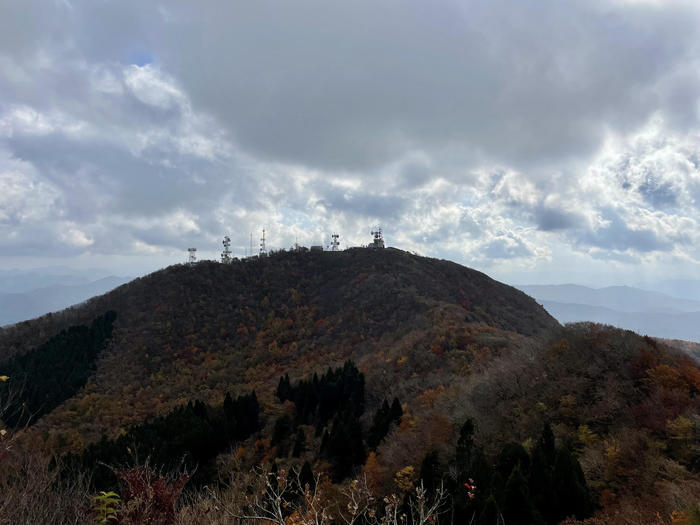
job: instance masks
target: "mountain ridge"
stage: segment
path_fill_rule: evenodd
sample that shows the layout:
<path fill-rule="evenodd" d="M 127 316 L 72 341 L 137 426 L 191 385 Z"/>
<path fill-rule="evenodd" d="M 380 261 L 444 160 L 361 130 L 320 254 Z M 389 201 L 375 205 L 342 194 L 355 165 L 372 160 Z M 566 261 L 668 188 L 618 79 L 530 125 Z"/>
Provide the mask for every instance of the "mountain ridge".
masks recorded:
<path fill-rule="evenodd" d="M 700 448 L 692 427 L 700 412 L 700 371 L 697 364 L 662 341 L 595 323 L 560 324 L 533 298 L 482 273 L 451 262 L 420 257 L 398 250 L 353 249 L 338 253 L 281 252 L 262 258 L 172 266 L 131 282 L 73 308 L 0 329 L 0 376 L 9 361 L 29 362 L 37 348 L 73 325 L 88 325 L 110 310 L 116 312 L 109 342 L 95 354 L 94 368 L 80 378 L 80 388 L 68 399 L 56 395 L 57 406 L 21 433 L 23 443 L 54 454 L 106 451 L 123 436 L 168 436 L 165 425 L 231 424 L 220 412 L 234 400 L 253 396 L 260 409 L 260 427 L 242 442 L 217 444 L 223 455 L 219 461 L 207 454 L 211 476 L 228 476 L 232 453 L 250 467 L 261 464 L 289 465 L 291 449 L 322 472 L 328 472 L 327 450 L 342 450 L 343 436 L 353 432 L 356 456 L 362 458 L 363 429 L 369 429 L 387 400 L 400 399 L 402 415 L 361 467 L 385 494 L 393 490 L 398 473 L 424 476 L 426 461 L 452 461 L 466 421 L 473 420 L 471 438 L 485 461 L 496 469 L 508 451 L 525 456 L 545 425 L 551 425 L 551 439 L 577 455 L 589 484 L 610 516 L 642 509 L 645 516 L 674 510 L 679 492 L 700 498 Z M 362 378 L 364 415 L 349 409 L 349 419 L 333 419 L 330 429 L 298 417 L 304 397 L 279 395 L 281 386 L 307 385 L 298 392 L 314 391 L 319 378 L 337 377 L 331 369 L 352 371 L 346 377 Z M 507 460 L 501 476 L 509 476 L 511 461 Z M 300 425 L 292 442 L 292 423 Z"/>

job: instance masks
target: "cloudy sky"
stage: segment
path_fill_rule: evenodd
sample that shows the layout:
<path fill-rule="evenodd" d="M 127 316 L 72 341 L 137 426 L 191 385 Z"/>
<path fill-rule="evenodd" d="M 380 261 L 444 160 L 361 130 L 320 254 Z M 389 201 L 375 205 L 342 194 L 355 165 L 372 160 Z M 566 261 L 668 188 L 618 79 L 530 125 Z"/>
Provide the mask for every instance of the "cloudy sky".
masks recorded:
<path fill-rule="evenodd" d="M 0 0 L 0 269 L 60 264 L 138 272 L 185 260 L 187 246 L 196 246 L 204 257 L 215 257 L 224 234 L 230 234 L 235 255 L 244 256 L 252 231 L 256 242 L 264 226 L 271 248 L 327 242 L 331 231 L 340 232 L 343 246 L 367 243 L 372 226 L 381 224 L 389 245 L 466 264 L 509 282 L 575 282 L 604 285 L 700 275 L 700 4 L 695 0 L 472 0 L 232 1 Z"/>

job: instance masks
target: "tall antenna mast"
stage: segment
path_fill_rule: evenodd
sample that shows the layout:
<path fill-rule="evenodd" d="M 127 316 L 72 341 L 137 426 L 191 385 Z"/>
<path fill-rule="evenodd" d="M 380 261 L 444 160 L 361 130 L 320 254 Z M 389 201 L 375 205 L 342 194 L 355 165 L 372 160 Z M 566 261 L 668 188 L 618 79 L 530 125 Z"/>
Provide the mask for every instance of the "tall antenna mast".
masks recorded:
<path fill-rule="evenodd" d="M 197 249 L 195 248 L 188 248 L 188 265 L 192 265 L 196 263 L 196 253 Z"/>
<path fill-rule="evenodd" d="M 339 241 L 339 234 L 333 232 L 332 236 L 331 251 L 335 252 L 340 250 L 339 249 L 340 244 Z"/>
<path fill-rule="evenodd" d="M 262 236 L 260 240 L 260 248 L 259 255 L 261 256 L 265 256 L 267 255 L 265 243 L 265 229 L 263 229 L 262 232 Z"/>
<path fill-rule="evenodd" d="M 221 254 L 221 263 L 228 264 L 232 262 L 230 246 L 231 244 L 230 236 L 226 235 L 223 240 L 223 246 L 224 248 Z"/>
<path fill-rule="evenodd" d="M 249 256 L 252 257 L 253 255 L 253 246 L 252 231 L 250 234 L 250 249 Z"/>

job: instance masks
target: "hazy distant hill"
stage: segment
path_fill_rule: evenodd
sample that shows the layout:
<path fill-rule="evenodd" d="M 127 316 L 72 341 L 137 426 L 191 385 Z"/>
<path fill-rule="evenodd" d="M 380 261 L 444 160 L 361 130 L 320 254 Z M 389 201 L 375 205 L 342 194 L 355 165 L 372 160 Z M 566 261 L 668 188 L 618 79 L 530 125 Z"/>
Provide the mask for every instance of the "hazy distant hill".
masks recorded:
<path fill-rule="evenodd" d="M 656 337 L 700 341 L 700 301 L 691 300 L 625 286 L 619 286 L 596 289 L 577 285 L 525 285 L 517 287 L 537 299 L 558 320 L 563 323 L 582 321 L 588 321 L 612 325 Z"/>
<path fill-rule="evenodd" d="M 692 279 L 671 279 L 667 280 L 663 280 L 657 283 L 649 283 L 639 287 L 646 289 L 654 290 L 660 292 L 676 297 L 700 301 L 700 280 Z"/>
<path fill-rule="evenodd" d="M 671 313 L 682 312 L 700 312 L 700 301 L 680 298 L 657 292 L 644 290 L 626 286 L 615 286 L 600 288 L 592 288 L 571 284 L 562 285 L 517 285 L 516 287 L 540 301 L 577 304 L 602 307 L 623 312 Z"/>
<path fill-rule="evenodd" d="M 94 268 L 78 269 L 61 266 L 48 266 L 28 269 L 18 269 L 0 270 L 0 293 L 21 293 L 56 285 L 67 285 L 86 284 L 113 275 L 109 270 Z"/>
<path fill-rule="evenodd" d="M 110 276 L 95 281 L 76 284 L 56 284 L 23 292 L 7 293 L 0 293 L 0 326 L 18 322 L 40 316 L 50 312 L 58 311 L 82 302 L 94 296 L 103 294 L 132 279 L 133 278 Z M 64 279 L 73 280 L 73 276 L 55 276 Z M 45 280 L 50 280 L 47 275 Z"/>
<path fill-rule="evenodd" d="M 640 334 L 663 338 L 693 341 L 700 341 L 700 312 L 677 313 L 623 312 L 606 308 L 581 304 L 563 303 L 551 301 L 541 301 L 547 311 L 562 323 L 588 321 L 610 325 L 635 331 Z"/>

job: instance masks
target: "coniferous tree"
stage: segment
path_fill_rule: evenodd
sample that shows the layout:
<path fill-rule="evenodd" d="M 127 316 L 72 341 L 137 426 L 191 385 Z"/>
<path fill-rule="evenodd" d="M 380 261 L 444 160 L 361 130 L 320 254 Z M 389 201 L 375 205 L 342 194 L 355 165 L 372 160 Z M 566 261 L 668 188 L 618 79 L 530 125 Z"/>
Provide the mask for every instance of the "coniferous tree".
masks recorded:
<path fill-rule="evenodd" d="M 456 460 L 458 469 L 461 473 L 466 474 L 471 462 L 472 449 L 474 445 L 473 440 L 473 436 L 475 429 L 474 423 L 472 419 L 468 418 L 461 427 L 456 450 Z"/>
<path fill-rule="evenodd" d="M 553 472 L 555 453 L 554 437 L 549 422 L 544 427 L 541 435 L 532 453 L 530 474 L 529 475 L 529 487 L 531 496 L 534 504 L 540 513 L 544 521 L 549 524 L 553 524 L 557 523 L 554 501 L 556 497 L 554 490 L 553 479 Z"/>
<path fill-rule="evenodd" d="M 503 509 L 503 515 L 505 523 L 509 525 L 538 525 L 542 523 L 542 520 L 529 497 L 529 493 L 526 479 L 522 473 L 519 462 L 513 469 L 506 483 L 504 494 Z"/>
<path fill-rule="evenodd" d="M 305 461 L 301 469 L 299 476 L 299 481 L 304 491 L 307 484 L 312 492 L 315 488 L 315 479 L 310 465 L 308 461 Z"/>
<path fill-rule="evenodd" d="M 553 481 L 555 497 L 555 507 L 556 513 L 554 517 L 557 521 L 573 515 L 578 519 L 583 519 L 590 516 L 593 510 L 592 498 L 588 489 L 583 472 L 578 461 L 566 447 L 561 447 L 557 450 L 553 473 Z"/>
<path fill-rule="evenodd" d="M 419 479 L 423 481 L 424 487 L 431 495 L 440 487 L 443 469 L 440 463 L 438 451 L 432 449 L 424 458 L 421 464 Z"/>
<path fill-rule="evenodd" d="M 391 410 L 386 399 L 385 398 L 381 406 L 374 415 L 373 420 L 367 435 L 367 445 L 370 450 L 376 450 L 377 447 L 388 433 L 391 422 Z"/>
<path fill-rule="evenodd" d="M 483 508 L 481 512 L 478 516 L 478 525 L 501 525 L 502 521 L 500 519 L 500 512 L 495 497 L 491 494 L 486 500 Z"/>
<path fill-rule="evenodd" d="M 393 421 L 396 425 L 400 424 L 403 414 L 403 410 L 401 405 L 397 397 L 394 397 L 392 404 L 390 408 L 390 416 Z"/>
<path fill-rule="evenodd" d="M 293 457 L 298 458 L 306 449 L 306 444 L 305 446 L 306 439 L 304 430 L 302 428 L 298 428 L 292 454 Z"/>

